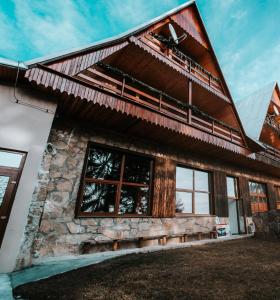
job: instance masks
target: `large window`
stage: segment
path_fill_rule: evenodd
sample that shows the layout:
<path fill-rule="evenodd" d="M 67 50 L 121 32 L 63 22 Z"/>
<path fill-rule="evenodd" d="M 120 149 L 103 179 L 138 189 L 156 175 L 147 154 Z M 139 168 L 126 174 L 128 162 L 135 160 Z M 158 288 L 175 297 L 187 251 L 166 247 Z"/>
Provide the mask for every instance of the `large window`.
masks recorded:
<path fill-rule="evenodd" d="M 266 189 L 266 185 L 262 183 L 259 183 L 250 181 L 249 184 L 250 195 L 251 203 L 251 207 L 252 213 L 264 212 L 268 211 L 268 202 Z"/>
<path fill-rule="evenodd" d="M 78 215 L 84 216 L 91 215 L 149 215 L 149 203 L 151 188 L 152 166 L 152 159 L 132 154 L 124 153 L 120 151 L 99 147 L 92 144 L 88 150 L 85 164 L 83 181 L 81 186 L 78 209 Z"/>
<path fill-rule="evenodd" d="M 181 167 L 176 167 L 176 213 L 199 214 L 210 214 L 210 201 L 211 197 L 209 177 L 210 177 L 209 173 L 207 172 Z"/>

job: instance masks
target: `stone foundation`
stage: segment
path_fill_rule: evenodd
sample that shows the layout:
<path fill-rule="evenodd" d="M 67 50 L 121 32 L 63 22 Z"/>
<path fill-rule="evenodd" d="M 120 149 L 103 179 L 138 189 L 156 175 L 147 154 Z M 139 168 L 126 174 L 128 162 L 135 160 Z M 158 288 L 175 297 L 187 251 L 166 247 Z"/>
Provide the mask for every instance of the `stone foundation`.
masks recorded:
<path fill-rule="evenodd" d="M 256 227 L 256 237 L 268 239 L 273 239 L 280 240 L 280 212 L 275 210 L 273 210 L 266 213 L 260 213 L 253 215 L 253 220 Z"/>

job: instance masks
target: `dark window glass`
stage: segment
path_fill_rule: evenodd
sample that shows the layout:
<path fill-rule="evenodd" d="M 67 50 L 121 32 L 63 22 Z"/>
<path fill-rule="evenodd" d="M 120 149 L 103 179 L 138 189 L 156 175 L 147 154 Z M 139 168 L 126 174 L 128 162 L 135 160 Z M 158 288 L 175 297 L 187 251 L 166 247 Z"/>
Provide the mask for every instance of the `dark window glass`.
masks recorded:
<path fill-rule="evenodd" d="M 104 149 L 96 148 L 92 148 L 89 152 L 86 172 L 86 176 L 84 177 L 91 178 L 109 180 L 119 180 L 120 176 L 120 171 L 122 156 L 121 154 L 117 152 Z"/>
<path fill-rule="evenodd" d="M 115 201 L 117 186 L 115 185 L 110 184 L 90 183 L 86 183 L 84 186 L 84 191 L 83 200 L 81 206 L 81 211 L 84 212 L 91 212 L 114 213 L 115 205 Z"/>
<path fill-rule="evenodd" d="M 132 155 L 126 155 L 125 160 L 125 166 L 123 180 L 125 182 L 132 182 L 136 183 L 149 184 L 150 180 L 150 168 L 151 164 L 150 163 L 150 159 L 144 157 L 140 157 Z"/>
<path fill-rule="evenodd" d="M 152 176 L 151 172 L 152 160 L 148 158 L 135 155 L 127 154 L 117 150 L 103 149 L 97 146 L 94 146 L 89 149 L 87 159 L 86 157 L 85 176 L 82 183 L 80 195 L 78 212 L 82 215 L 94 214 L 101 215 L 105 214 L 118 215 L 130 214 L 143 215 L 147 215 L 149 211 L 150 183 Z"/>
<path fill-rule="evenodd" d="M 123 184 L 121 192 L 121 196 L 119 208 L 119 214 L 147 214 L 148 212 L 149 187 L 124 186 Z"/>

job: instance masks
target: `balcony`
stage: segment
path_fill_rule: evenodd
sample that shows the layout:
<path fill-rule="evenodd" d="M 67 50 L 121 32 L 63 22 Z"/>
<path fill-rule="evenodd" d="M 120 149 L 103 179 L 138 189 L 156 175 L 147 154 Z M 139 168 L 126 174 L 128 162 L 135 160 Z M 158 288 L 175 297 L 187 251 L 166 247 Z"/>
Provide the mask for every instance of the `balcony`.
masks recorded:
<path fill-rule="evenodd" d="M 128 101 L 153 111 L 184 124 L 188 125 L 228 141 L 237 145 L 243 145 L 242 137 L 239 131 L 199 110 L 197 107 L 190 105 L 172 97 L 163 92 L 152 87 L 136 79 L 116 68 L 106 64 L 98 63 L 96 68 L 90 68 L 78 75 L 77 78 L 106 92 L 116 95 Z M 114 77 L 110 75 L 114 73 Z"/>
<path fill-rule="evenodd" d="M 155 36 L 148 34 L 141 39 L 143 43 L 165 56 L 169 59 L 174 63 L 178 65 L 193 76 L 209 86 L 209 87 L 222 94 L 224 93 L 220 79 L 214 76 L 208 71 L 195 61 L 175 47 L 173 49 L 167 48 L 165 44 L 159 40 Z"/>
<path fill-rule="evenodd" d="M 264 143 L 263 144 L 264 148 L 265 146 L 265 151 L 261 152 L 262 155 L 271 159 L 280 163 L 280 150 L 279 150 L 268 145 Z"/>
<path fill-rule="evenodd" d="M 280 137 L 280 123 L 278 123 L 275 119 L 273 115 L 267 114 L 266 116 L 265 123 L 276 132 Z"/>

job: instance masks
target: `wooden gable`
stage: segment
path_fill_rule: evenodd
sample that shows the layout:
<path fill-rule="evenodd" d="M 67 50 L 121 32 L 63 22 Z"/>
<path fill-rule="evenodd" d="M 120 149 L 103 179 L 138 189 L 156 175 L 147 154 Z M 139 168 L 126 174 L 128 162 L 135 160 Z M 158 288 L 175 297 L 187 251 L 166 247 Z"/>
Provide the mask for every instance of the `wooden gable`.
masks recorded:
<path fill-rule="evenodd" d="M 280 150 L 280 93 L 279 89 L 278 84 L 275 84 L 273 90 L 272 92 L 271 90 L 271 95 L 270 99 L 268 99 L 269 102 L 264 123 L 262 127 L 261 133 L 260 136 L 260 141 L 261 141 L 276 148 L 276 149 Z"/>
<path fill-rule="evenodd" d="M 210 133 L 227 140 L 228 143 L 232 143 L 242 147 L 246 146 L 243 130 L 228 90 L 195 3 L 191 4 L 148 24 L 120 37 L 71 53 L 46 61 L 39 62 L 37 66 L 40 70 L 28 71 L 26 77 L 40 85 L 64 92 L 75 97 L 123 112 L 135 117 L 140 118 L 183 133 L 189 132 L 188 126 L 190 125 L 198 130 L 203 129 L 206 134 Z M 154 31 L 164 30 L 170 21 L 178 31 L 178 35 L 187 33 L 188 37 L 179 46 L 181 51 L 186 54 L 190 51 L 192 60 L 188 65 L 171 59 L 169 55 L 151 47 L 145 43 L 145 37 Z M 197 110 L 203 112 L 199 116 L 190 114 L 187 107 L 182 108 L 182 103 L 188 106 L 189 96 L 189 82 L 193 83 L 193 105 Z M 155 89 L 157 91 L 150 93 L 144 88 L 136 85 L 137 80 Z M 127 77 L 135 78 L 130 83 L 124 82 Z M 110 72 L 110 68 L 117 70 L 117 75 Z M 200 61 L 208 70 L 199 65 Z M 90 87 L 95 91 L 89 91 Z"/>

